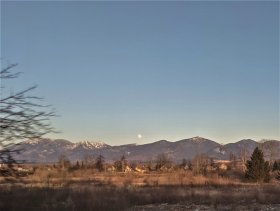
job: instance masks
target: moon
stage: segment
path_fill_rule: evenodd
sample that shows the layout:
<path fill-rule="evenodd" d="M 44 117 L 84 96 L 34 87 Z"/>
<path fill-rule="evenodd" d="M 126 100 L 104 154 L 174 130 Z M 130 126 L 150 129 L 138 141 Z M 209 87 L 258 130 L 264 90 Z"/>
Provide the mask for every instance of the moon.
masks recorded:
<path fill-rule="evenodd" d="M 143 135 L 139 134 L 137 135 L 138 139 L 141 139 L 143 137 L 141 136 Z"/>

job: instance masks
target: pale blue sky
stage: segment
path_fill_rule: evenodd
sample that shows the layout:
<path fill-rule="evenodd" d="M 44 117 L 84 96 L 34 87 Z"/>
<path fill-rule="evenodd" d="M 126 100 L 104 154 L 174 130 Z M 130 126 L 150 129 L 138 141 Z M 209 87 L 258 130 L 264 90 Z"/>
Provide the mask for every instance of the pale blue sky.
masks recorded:
<path fill-rule="evenodd" d="M 19 89 L 36 84 L 40 85 L 35 93 L 45 98 L 46 102 L 54 105 L 60 117 L 53 119 L 53 125 L 63 133 L 50 135 L 51 138 L 64 138 L 72 141 L 89 140 L 100 140 L 112 145 L 130 143 L 145 143 L 163 139 L 173 141 L 194 136 L 203 136 L 222 143 L 232 142 L 245 138 L 252 138 L 258 140 L 262 138 L 271 138 L 280 139 L 279 132 L 279 2 L 117 2 L 5 2 L 1 1 L 1 54 L 5 61 L 20 63 L 16 70 L 25 73 L 13 83 L 12 88 Z M 142 134 L 142 139 L 137 139 L 137 134 Z"/>

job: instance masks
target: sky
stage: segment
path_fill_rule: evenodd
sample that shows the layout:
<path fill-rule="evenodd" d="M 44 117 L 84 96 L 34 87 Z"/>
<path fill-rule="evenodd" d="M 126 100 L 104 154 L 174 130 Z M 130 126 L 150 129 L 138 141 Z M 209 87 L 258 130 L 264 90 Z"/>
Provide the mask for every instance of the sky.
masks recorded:
<path fill-rule="evenodd" d="M 48 135 L 52 138 L 63 138 L 74 142 L 83 140 L 94 141 L 102 141 L 112 145 L 132 143 L 143 144 L 163 139 L 173 141 L 196 136 L 201 136 L 222 143 L 234 142 L 246 138 L 258 140 L 265 138 L 280 139 L 279 124 L 279 2 L 275 1 L 238 2 L 206 1 L 194 2 L 190 1 L 182 2 L 137 2 L 93 2 L 89 1 L 79 2 L 55 1 L 35 2 L 16 2 L 1 1 L 1 49 L 2 67 L 10 63 L 19 63 L 15 70 L 24 73 L 6 85 L 13 90 L 19 90 L 37 84 L 38 88 L 34 91 L 35 95 L 44 97 L 44 102 L 54 105 L 59 116 L 52 119 L 52 124 L 61 133 Z"/>

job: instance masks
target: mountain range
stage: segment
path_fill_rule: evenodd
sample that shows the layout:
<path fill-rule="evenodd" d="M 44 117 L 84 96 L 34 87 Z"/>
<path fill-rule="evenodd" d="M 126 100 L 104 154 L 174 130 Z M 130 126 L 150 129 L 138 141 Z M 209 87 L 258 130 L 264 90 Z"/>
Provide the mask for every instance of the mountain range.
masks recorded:
<path fill-rule="evenodd" d="M 183 159 L 191 159 L 199 154 L 205 154 L 214 159 L 219 160 L 228 160 L 233 154 L 237 158 L 246 151 L 248 159 L 256 146 L 261 146 L 264 151 L 266 159 L 267 158 L 272 155 L 279 160 L 280 156 L 280 141 L 274 140 L 267 140 L 261 143 L 250 139 L 244 139 L 237 142 L 223 145 L 208 139 L 200 137 L 194 137 L 173 142 L 170 142 L 166 140 L 162 140 L 151 143 L 139 145 L 135 144 L 129 144 L 125 145 L 113 146 L 100 142 L 92 142 L 86 141 L 75 143 L 66 140 L 60 139 L 53 140 L 49 139 L 41 139 L 22 142 L 11 147 L 13 149 L 22 149 L 21 153 L 15 156 L 16 159 L 24 160 L 28 162 L 43 163 L 48 163 L 57 162 L 60 156 L 64 155 L 72 162 L 85 159 L 88 156 L 96 157 L 101 154 L 108 163 L 119 159 L 124 154 L 127 160 L 144 161 L 154 160 L 159 154 L 164 153 L 172 160 L 175 162 L 179 162 Z"/>

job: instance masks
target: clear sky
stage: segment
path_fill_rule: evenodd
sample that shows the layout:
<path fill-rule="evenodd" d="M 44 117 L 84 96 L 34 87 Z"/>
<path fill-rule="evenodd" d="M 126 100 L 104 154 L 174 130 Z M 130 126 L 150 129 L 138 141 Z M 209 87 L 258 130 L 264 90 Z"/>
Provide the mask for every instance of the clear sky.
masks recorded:
<path fill-rule="evenodd" d="M 34 94 L 44 97 L 46 102 L 53 105 L 60 116 L 52 120 L 53 125 L 63 133 L 50 135 L 51 138 L 63 138 L 73 141 L 89 140 L 94 141 L 100 140 L 113 145 L 129 143 L 145 143 L 165 139 L 172 141 L 195 136 L 202 136 L 223 143 L 234 142 L 244 138 L 252 138 L 258 140 L 264 138 L 280 139 L 279 130 L 279 2 L 209 2 L 65 2 L 9 2 L 1 1 L 1 55 L 4 60 L 2 65 L 7 61 L 20 63 L 15 70 L 25 72 L 13 84 L 13 89 L 18 90 L 35 84 L 39 86 Z"/>

